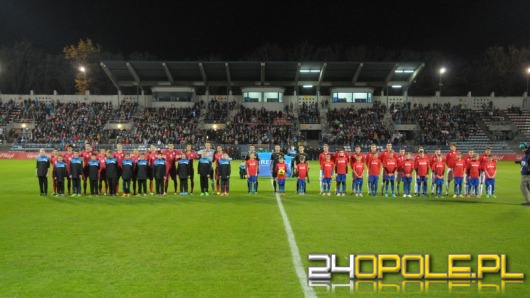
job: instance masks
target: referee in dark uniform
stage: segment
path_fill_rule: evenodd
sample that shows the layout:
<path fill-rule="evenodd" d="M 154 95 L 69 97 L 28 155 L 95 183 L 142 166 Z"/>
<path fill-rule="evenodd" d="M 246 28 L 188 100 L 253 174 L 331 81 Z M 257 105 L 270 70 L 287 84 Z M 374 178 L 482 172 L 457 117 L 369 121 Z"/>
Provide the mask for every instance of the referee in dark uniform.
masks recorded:
<path fill-rule="evenodd" d="M 50 160 L 43 149 L 40 149 L 38 159 L 37 157 L 36 166 L 36 175 L 38 178 L 40 191 L 40 195 L 42 196 L 46 196 L 48 191 L 48 178 L 47 178 L 50 166 Z"/>
<path fill-rule="evenodd" d="M 277 191 L 277 183 L 275 179 L 277 177 L 276 166 L 279 162 L 280 157 L 284 158 L 284 153 L 280 151 L 280 145 L 276 144 L 278 145 L 275 145 L 274 151 L 271 155 L 271 159 L 270 161 L 272 176 L 274 180 L 273 179 L 273 183 L 274 193 L 278 192 Z"/>

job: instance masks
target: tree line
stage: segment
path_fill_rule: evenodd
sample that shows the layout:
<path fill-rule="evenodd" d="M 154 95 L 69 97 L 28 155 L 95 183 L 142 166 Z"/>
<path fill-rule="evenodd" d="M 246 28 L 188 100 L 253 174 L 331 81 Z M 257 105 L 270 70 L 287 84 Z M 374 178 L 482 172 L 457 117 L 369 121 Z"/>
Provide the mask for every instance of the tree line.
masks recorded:
<path fill-rule="evenodd" d="M 498 96 L 520 96 L 527 90 L 530 62 L 530 48 L 513 46 L 492 46 L 475 55 L 467 57 L 457 56 L 437 51 L 420 52 L 407 49 L 393 49 L 376 46 L 361 45 L 346 47 L 339 44 L 322 47 L 317 47 L 306 41 L 291 48 L 286 48 L 270 43 L 266 43 L 238 60 L 243 61 L 365 61 L 373 62 L 394 61 L 421 61 L 425 63 L 425 67 L 408 90 L 410 96 L 432 96 L 439 87 L 440 68 L 445 67 L 448 71 L 443 76 L 443 96 L 465 96 L 470 90 L 474 96 L 487 96 L 493 91 Z M 6 94 L 29 94 L 31 89 L 37 94 L 53 94 L 54 89 L 60 94 L 83 94 L 88 89 L 93 94 L 115 94 L 117 91 L 99 65 L 101 60 L 165 60 L 149 53 L 134 52 L 127 54 L 105 51 L 104 47 L 87 38 L 80 40 L 78 44 L 65 46 L 61 53 L 45 53 L 32 42 L 24 39 L 0 47 L 0 92 Z M 206 57 L 183 57 L 180 61 L 224 61 L 222 54 L 212 54 Z"/>

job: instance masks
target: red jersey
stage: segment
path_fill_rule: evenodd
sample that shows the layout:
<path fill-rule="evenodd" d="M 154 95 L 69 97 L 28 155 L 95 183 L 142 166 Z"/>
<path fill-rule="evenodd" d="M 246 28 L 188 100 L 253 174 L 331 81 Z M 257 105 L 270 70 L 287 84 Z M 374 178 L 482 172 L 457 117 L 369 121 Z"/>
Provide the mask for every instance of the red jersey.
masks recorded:
<path fill-rule="evenodd" d="M 486 173 L 486 178 L 495 178 L 496 170 L 496 162 L 494 161 L 487 161 L 484 166 L 483 169 Z"/>
<path fill-rule="evenodd" d="M 169 169 L 177 167 L 175 166 L 175 162 L 180 159 L 181 156 L 181 152 L 182 151 L 173 149 L 174 150 L 166 150 L 162 152 L 166 162 L 166 168 L 169 172 Z"/>
<path fill-rule="evenodd" d="M 131 154 L 129 158 L 133 161 L 133 162 L 135 166 L 139 158 L 137 155 Z"/>
<path fill-rule="evenodd" d="M 387 157 L 383 163 L 383 165 L 386 171 L 389 176 L 392 176 L 397 169 L 398 165 L 397 159 L 393 157 L 392 158 L 388 157 Z"/>
<path fill-rule="evenodd" d="M 150 152 L 146 152 L 145 155 L 145 159 L 147 160 L 150 167 L 153 168 L 155 160 L 159 159 L 158 158 L 157 155 L 157 151 L 153 152 L 152 151 Z"/>
<path fill-rule="evenodd" d="M 348 158 L 345 156 L 337 156 L 335 160 L 335 170 L 337 174 L 347 174 L 348 164 Z"/>
<path fill-rule="evenodd" d="M 69 153 L 70 152 L 67 152 L 63 154 L 63 158 L 67 165 L 68 170 L 70 167 L 70 162 L 74 155 L 73 152 Z"/>
<path fill-rule="evenodd" d="M 443 178 L 446 164 L 442 161 L 436 161 L 432 166 L 432 170 L 436 177 L 437 178 Z"/>
<path fill-rule="evenodd" d="M 52 166 L 52 169 L 55 170 L 56 163 L 58 162 L 58 157 L 54 156 L 51 156 L 50 158 L 50 162 Z"/>
<path fill-rule="evenodd" d="M 286 179 L 287 170 L 287 166 L 284 162 L 282 163 L 277 163 L 276 166 L 277 178 L 280 179 Z M 280 175 L 278 171 L 282 169 L 284 170 L 284 173 Z"/>
<path fill-rule="evenodd" d="M 355 154 L 350 155 L 350 163 L 353 169 L 353 167 L 354 163 L 358 161 L 363 162 L 367 161 L 366 160 L 366 156 L 363 154 L 362 153 L 358 154 L 354 153 Z"/>
<path fill-rule="evenodd" d="M 396 158 L 398 166 L 397 169 L 398 172 L 403 172 L 402 165 L 405 160 L 406 160 L 406 156 L 405 154 L 403 155 L 397 155 Z"/>
<path fill-rule="evenodd" d="M 222 158 L 223 153 L 215 152 L 214 154 L 214 158 L 216 166 L 217 169 L 219 166 L 219 160 L 223 159 Z"/>
<path fill-rule="evenodd" d="M 414 169 L 414 160 L 410 159 L 405 159 L 400 166 L 401 169 L 405 177 L 412 177 L 412 172 Z"/>
<path fill-rule="evenodd" d="M 472 160 L 469 164 L 469 177 L 472 178 L 479 178 L 480 175 L 481 165 L 480 161 L 477 160 L 475 161 Z"/>
<path fill-rule="evenodd" d="M 86 167 L 88 166 L 88 162 L 92 159 L 91 158 L 92 153 L 96 153 L 93 151 L 88 151 L 84 150 L 80 152 L 79 156 L 83 161 L 83 166 Z"/>
<path fill-rule="evenodd" d="M 125 158 L 125 152 L 123 151 L 116 151 L 113 153 L 113 157 L 117 160 L 119 168 L 120 167 L 121 167 Z"/>
<path fill-rule="evenodd" d="M 333 171 L 335 167 L 334 163 L 331 161 L 325 161 L 321 166 L 321 170 L 323 170 L 323 177 L 326 178 L 332 178 L 333 172 Z"/>
<path fill-rule="evenodd" d="M 259 163 L 258 162 L 256 159 L 250 159 L 246 161 L 247 176 L 257 176 L 258 172 Z"/>
<path fill-rule="evenodd" d="M 419 177 L 420 176 L 427 176 L 429 172 L 429 161 L 427 157 L 425 156 L 422 158 L 418 156 L 418 158 L 415 162 L 415 169 Z"/>
<path fill-rule="evenodd" d="M 322 169 L 322 165 L 326 162 L 326 156 L 329 155 L 331 156 L 330 161 L 334 162 L 334 157 L 331 153 L 331 152 L 328 151 L 327 153 L 323 152 L 319 154 L 319 161 L 321 169 Z"/>
<path fill-rule="evenodd" d="M 106 160 L 106 155 L 104 155 L 98 154 L 97 157 L 98 160 L 100 165 L 99 171 L 101 174 L 101 171 L 106 169 L 106 165 L 105 158 Z"/>
<path fill-rule="evenodd" d="M 363 161 L 361 160 L 359 160 L 352 165 L 352 170 L 353 178 L 356 179 L 362 179 L 364 174 L 365 166 Z"/>
<path fill-rule="evenodd" d="M 371 159 L 371 160 L 368 166 L 369 172 L 369 176 L 379 176 L 381 171 L 381 167 L 382 165 L 381 160 L 377 159 Z"/>
<path fill-rule="evenodd" d="M 366 164 L 369 168 L 370 163 L 373 158 L 374 152 L 370 152 L 365 156 Z M 379 154 L 378 155 L 378 159 L 381 160 L 381 158 Z"/>
<path fill-rule="evenodd" d="M 463 178 L 466 168 L 466 161 L 462 159 L 457 159 L 456 161 L 455 159 L 453 170 L 453 176 L 456 178 Z"/>
<path fill-rule="evenodd" d="M 454 164 L 457 158 L 458 152 L 458 150 L 452 151 L 451 150 L 446 153 L 445 159 L 447 167 L 451 169 L 454 168 Z"/>
<path fill-rule="evenodd" d="M 299 179 L 303 179 L 307 178 L 309 168 L 308 164 L 304 163 L 300 163 L 296 165 L 298 176 Z"/>
<path fill-rule="evenodd" d="M 429 165 L 431 169 L 432 169 L 435 163 L 438 162 L 438 156 L 435 154 L 433 154 L 430 158 L 430 160 Z M 443 157 L 442 160 L 443 162 Z"/>
<path fill-rule="evenodd" d="M 193 160 L 198 159 L 200 159 L 200 157 L 195 151 L 191 150 L 192 151 L 187 151 L 185 152 L 186 156 L 186 158 L 190 161 L 192 170 L 194 167 L 194 165 Z"/>
<path fill-rule="evenodd" d="M 486 164 L 488 161 L 488 154 L 481 154 L 479 157 L 478 161 L 481 163 L 481 169 L 479 170 L 484 171 L 485 169 Z M 494 160 L 491 162 L 495 162 Z"/>

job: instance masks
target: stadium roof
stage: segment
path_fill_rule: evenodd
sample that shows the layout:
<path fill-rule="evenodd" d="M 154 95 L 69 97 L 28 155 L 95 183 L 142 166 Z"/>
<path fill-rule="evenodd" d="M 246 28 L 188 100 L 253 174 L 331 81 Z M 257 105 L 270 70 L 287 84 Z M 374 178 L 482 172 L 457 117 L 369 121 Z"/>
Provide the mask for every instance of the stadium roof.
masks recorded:
<path fill-rule="evenodd" d="M 169 86 L 194 87 L 224 86 L 233 87 L 266 86 L 285 87 L 309 85 L 320 87 L 383 87 L 397 85 L 407 88 L 424 67 L 424 63 L 420 62 L 286 62 L 198 61 L 102 61 L 100 65 L 114 85 L 119 91 L 121 87 L 140 87 Z"/>

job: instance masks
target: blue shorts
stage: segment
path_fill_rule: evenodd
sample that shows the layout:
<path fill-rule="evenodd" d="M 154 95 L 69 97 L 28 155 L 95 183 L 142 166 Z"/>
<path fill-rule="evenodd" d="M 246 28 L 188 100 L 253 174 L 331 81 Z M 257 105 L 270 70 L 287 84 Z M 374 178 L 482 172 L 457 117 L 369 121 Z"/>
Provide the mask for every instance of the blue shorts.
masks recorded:
<path fill-rule="evenodd" d="M 469 181 L 469 185 L 472 186 L 478 186 L 479 184 L 479 178 L 470 178 Z"/>
<path fill-rule="evenodd" d="M 337 174 L 336 179 L 337 182 L 346 182 L 346 174 Z"/>
<path fill-rule="evenodd" d="M 257 181 L 257 176 L 252 176 L 248 177 L 248 182 L 252 183 Z"/>
<path fill-rule="evenodd" d="M 435 184 L 438 185 L 443 185 L 444 181 L 444 179 L 439 178 L 435 178 L 434 181 Z"/>
<path fill-rule="evenodd" d="M 416 180 L 417 183 L 423 182 L 427 183 L 428 181 L 428 177 L 426 176 L 418 176 Z"/>
<path fill-rule="evenodd" d="M 405 183 L 411 183 L 412 181 L 412 177 L 402 177 L 402 182 Z"/>
<path fill-rule="evenodd" d="M 395 176 L 387 176 L 386 175 L 385 180 L 390 181 L 394 181 L 395 180 Z"/>
<path fill-rule="evenodd" d="M 374 176 L 370 175 L 368 181 L 370 183 L 378 183 L 379 179 L 379 176 Z"/>
<path fill-rule="evenodd" d="M 359 179 L 354 179 L 354 184 L 357 185 L 362 185 L 363 183 L 363 178 L 357 178 Z"/>
<path fill-rule="evenodd" d="M 462 184 L 463 182 L 463 177 L 455 177 L 454 179 L 454 183 L 457 184 Z"/>
<path fill-rule="evenodd" d="M 324 178 L 323 177 L 322 182 L 328 184 L 332 182 L 332 178 Z"/>

